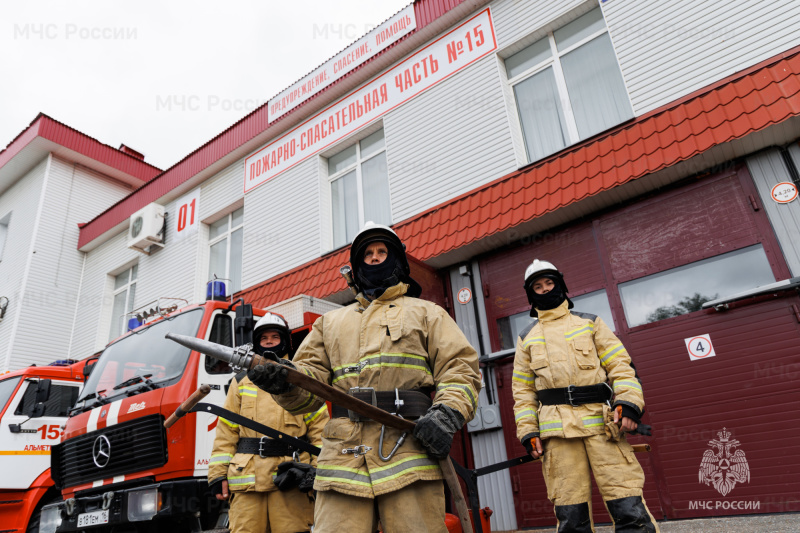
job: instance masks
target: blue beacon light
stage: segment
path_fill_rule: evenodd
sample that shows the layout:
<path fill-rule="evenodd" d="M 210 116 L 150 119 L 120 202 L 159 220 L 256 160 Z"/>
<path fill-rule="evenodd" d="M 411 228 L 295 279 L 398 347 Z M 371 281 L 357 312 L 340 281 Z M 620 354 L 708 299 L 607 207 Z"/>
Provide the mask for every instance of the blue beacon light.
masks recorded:
<path fill-rule="evenodd" d="M 224 301 L 227 299 L 226 290 L 225 284 L 221 281 L 218 280 L 208 281 L 206 295 L 206 301 L 211 300 Z"/>

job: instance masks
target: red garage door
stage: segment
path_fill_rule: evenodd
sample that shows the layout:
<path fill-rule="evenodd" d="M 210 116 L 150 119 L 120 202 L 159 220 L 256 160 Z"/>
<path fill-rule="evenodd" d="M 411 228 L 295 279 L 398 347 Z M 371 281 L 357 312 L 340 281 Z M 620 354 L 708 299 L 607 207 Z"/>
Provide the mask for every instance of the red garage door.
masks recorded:
<path fill-rule="evenodd" d="M 792 438 L 800 424 L 798 412 L 800 365 L 799 300 L 795 292 L 738 301 L 722 311 L 701 310 L 702 303 L 789 277 L 789 273 L 745 168 L 737 168 L 672 190 L 546 235 L 541 235 L 480 261 L 493 350 L 512 346 L 517 332 L 529 321 L 522 282 L 525 267 L 536 257 L 551 260 L 563 271 L 578 310 L 598 314 L 611 324 L 630 351 L 644 385 L 648 422 L 654 424 L 653 453 L 638 456 L 648 477 L 644 495 L 655 515 L 669 518 L 799 510 L 800 443 Z M 519 527 L 547 525 L 554 521 L 538 465 L 528 465 L 512 471 Z M 511 361 L 499 365 L 499 390 L 510 457 L 524 452 L 514 436 L 511 391 Z M 596 492 L 593 506 L 597 522 L 610 521 Z M 692 348 L 699 357 L 692 360 L 686 344 L 693 338 Z"/>

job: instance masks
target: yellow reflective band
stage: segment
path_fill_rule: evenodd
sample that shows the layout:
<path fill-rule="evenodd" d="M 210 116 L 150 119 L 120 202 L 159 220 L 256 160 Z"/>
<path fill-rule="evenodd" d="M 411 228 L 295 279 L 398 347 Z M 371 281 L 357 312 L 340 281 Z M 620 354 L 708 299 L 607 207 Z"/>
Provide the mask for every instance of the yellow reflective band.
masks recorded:
<path fill-rule="evenodd" d="M 309 395 L 307 399 L 302 404 L 295 408 L 291 409 L 287 409 L 287 411 L 293 414 L 299 414 L 307 407 L 315 401 L 316 397 L 314 394 L 306 393 Z"/>
<path fill-rule="evenodd" d="M 618 380 L 614 382 L 613 387 L 615 390 L 619 387 L 630 387 L 635 388 L 639 390 L 643 390 L 639 382 L 635 380 L 630 380 L 624 379 L 626 380 Z"/>
<path fill-rule="evenodd" d="M 583 334 L 590 333 L 594 331 L 594 324 L 589 324 L 565 333 L 566 340 L 570 340 L 574 338 Z"/>
<path fill-rule="evenodd" d="M 527 373 L 515 370 L 512 374 L 512 381 L 516 381 L 524 383 L 534 383 L 534 374 L 530 373 Z"/>
<path fill-rule="evenodd" d="M 212 454 L 209 463 L 225 463 L 225 464 L 229 463 L 233 456 L 232 454 Z"/>
<path fill-rule="evenodd" d="M 563 429 L 561 421 L 547 421 L 540 424 L 539 428 L 541 433 L 560 431 L 564 430 Z"/>
<path fill-rule="evenodd" d="M 604 424 L 602 416 L 587 416 L 582 418 L 582 422 L 584 427 L 590 427 L 603 426 Z"/>
<path fill-rule="evenodd" d="M 311 423 L 315 420 L 321 416 L 322 412 L 327 410 L 327 408 L 324 404 L 320 409 L 313 413 L 308 414 L 303 417 L 304 421 L 307 425 Z"/>
<path fill-rule="evenodd" d="M 546 344 L 545 342 L 545 338 L 543 337 L 536 337 L 526 340 L 523 344 L 523 348 L 525 348 L 530 345 L 536 344 L 540 344 L 542 345 Z"/>
<path fill-rule="evenodd" d="M 240 396 L 257 397 L 257 393 L 256 392 L 246 391 L 241 391 L 240 389 Z"/>
<path fill-rule="evenodd" d="M 605 366 L 625 349 L 621 342 L 612 346 L 605 351 L 600 355 L 601 365 Z"/>
<path fill-rule="evenodd" d="M 460 390 L 468 397 L 474 409 L 477 407 L 476 395 L 473 390 L 471 386 L 465 384 L 457 383 L 442 383 L 437 386 L 437 391 L 450 388 L 454 388 Z"/>
<path fill-rule="evenodd" d="M 318 465 L 316 479 L 321 480 L 371 487 L 372 483 L 369 479 L 369 474 L 363 471 L 353 468 L 341 466 L 325 465 Z M 361 479 L 366 478 L 366 480 Z"/>
<path fill-rule="evenodd" d="M 232 428 L 237 428 L 240 426 L 239 425 L 229 421 L 226 419 L 222 417 L 219 417 L 219 420 L 226 424 Z"/>
<path fill-rule="evenodd" d="M 237 477 L 232 477 L 228 478 L 228 484 L 231 486 L 238 485 L 255 484 L 255 476 L 239 476 Z"/>
<path fill-rule="evenodd" d="M 525 409 L 527 410 L 522 410 L 516 413 L 515 414 L 515 421 L 519 421 L 520 419 L 528 417 L 532 417 L 538 419 L 538 414 L 535 410 L 529 409 Z"/>

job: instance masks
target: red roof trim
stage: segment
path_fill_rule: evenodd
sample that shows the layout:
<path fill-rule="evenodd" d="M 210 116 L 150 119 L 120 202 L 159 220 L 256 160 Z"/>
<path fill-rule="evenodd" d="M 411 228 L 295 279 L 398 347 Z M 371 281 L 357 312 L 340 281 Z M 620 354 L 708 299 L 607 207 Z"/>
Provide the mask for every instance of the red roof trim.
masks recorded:
<path fill-rule="evenodd" d="M 264 104 L 219 134 L 148 183 L 110 207 L 91 221 L 80 231 L 78 247 L 80 249 L 124 221 L 133 213 L 165 195 L 217 161 L 264 132 L 269 128 L 268 105 Z M 417 18 L 417 28 L 392 45 L 383 50 L 324 89 L 273 122 L 272 126 L 278 125 L 301 112 L 313 101 L 320 98 L 346 80 L 355 75 L 378 58 L 391 51 L 400 43 L 419 32 L 431 23 L 464 2 L 464 0 L 415 0 L 414 7 Z"/>
<path fill-rule="evenodd" d="M 152 179 L 162 172 L 161 170 L 132 156 L 103 143 L 44 114 L 40 113 L 0 154 L 0 168 L 7 163 L 37 137 L 41 137 L 123 172 L 144 182 Z"/>
<path fill-rule="evenodd" d="M 395 225 L 395 229 L 413 256 L 424 261 L 451 251 L 536 218 L 587 197 L 673 165 L 718 145 L 740 138 L 800 114 L 800 47 L 728 78 L 635 120 L 459 196 Z M 344 289 L 345 285 L 338 275 L 338 267 L 346 262 L 348 248 L 305 264 L 241 292 L 248 301 L 262 307 L 302 293 L 322 298 Z"/>

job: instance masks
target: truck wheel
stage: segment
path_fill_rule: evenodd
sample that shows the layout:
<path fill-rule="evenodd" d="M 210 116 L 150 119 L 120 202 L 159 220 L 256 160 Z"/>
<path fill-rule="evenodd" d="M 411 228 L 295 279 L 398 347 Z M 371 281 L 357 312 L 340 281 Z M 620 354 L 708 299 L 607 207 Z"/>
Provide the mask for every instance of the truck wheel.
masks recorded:
<path fill-rule="evenodd" d="M 42 499 L 37 506 L 30 519 L 25 533 L 38 533 L 42 508 L 46 505 L 59 501 L 61 498 L 48 493 Z"/>

